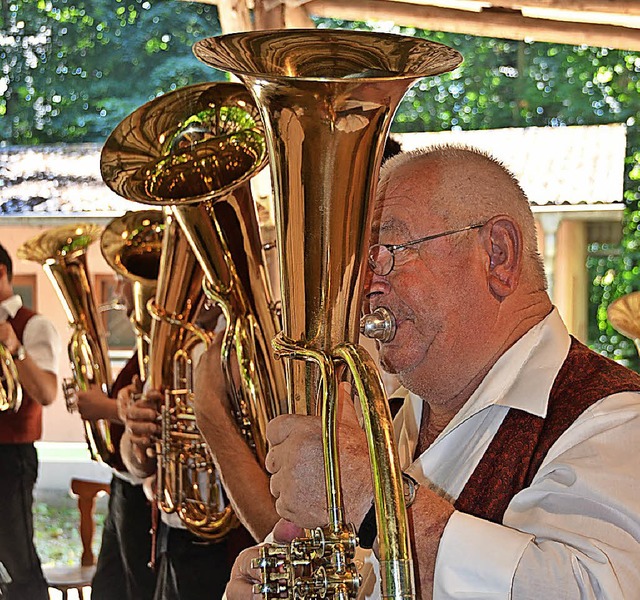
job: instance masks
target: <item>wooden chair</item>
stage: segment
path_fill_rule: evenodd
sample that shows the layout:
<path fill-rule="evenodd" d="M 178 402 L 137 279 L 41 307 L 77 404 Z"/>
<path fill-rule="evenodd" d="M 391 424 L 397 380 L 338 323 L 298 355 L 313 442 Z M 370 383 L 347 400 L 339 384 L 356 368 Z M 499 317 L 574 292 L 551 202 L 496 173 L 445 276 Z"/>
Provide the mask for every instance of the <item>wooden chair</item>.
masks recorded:
<path fill-rule="evenodd" d="M 68 590 L 77 590 L 80 599 L 84 598 L 83 588 L 91 584 L 95 571 L 95 557 L 92 550 L 92 543 L 95 530 L 95 523 L 94 518 L 96 498 L 100 492 L 110 493 L 110 484 L 73 478 L 71 482 L 71 492 L 78 497 L 78 505 L 80 516 L 80 533 L 82 544 L 82 551 L 81 564 L 77 566 L 59 566 L 43 567 L 44 576 L 49 588 L 61 590 L 63 600 L 68 600 Z"/>

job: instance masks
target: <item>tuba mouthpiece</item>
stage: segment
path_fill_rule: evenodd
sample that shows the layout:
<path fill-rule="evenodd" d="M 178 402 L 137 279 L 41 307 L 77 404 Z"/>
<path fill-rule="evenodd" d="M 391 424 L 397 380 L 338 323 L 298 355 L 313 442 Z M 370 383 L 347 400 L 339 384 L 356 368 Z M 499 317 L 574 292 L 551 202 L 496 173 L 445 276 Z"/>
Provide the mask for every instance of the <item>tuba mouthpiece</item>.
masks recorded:
<path fill-rule="evenodd" d="M 363 316 L 360 322 L 360 329 L 362 334 L 367 337 L 385 343 L 392 341 L 396 333 L 396 322 L 393 313 L 388 309 L 384 307 L 379 307 L 371 313 Z"/>

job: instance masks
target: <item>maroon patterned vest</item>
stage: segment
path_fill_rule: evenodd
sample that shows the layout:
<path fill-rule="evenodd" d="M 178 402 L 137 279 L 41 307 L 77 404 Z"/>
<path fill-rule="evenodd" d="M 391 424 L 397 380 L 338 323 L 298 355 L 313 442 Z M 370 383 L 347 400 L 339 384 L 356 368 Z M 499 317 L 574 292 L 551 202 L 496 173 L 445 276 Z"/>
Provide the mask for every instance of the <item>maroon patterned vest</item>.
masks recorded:
<path fill-rule="evenodd" d="M 640 375 L 607 358 L 603 357 L 572 338 L 571 346 L 567 357 L 556 378 L 549 397 L 547 416 L 542 418 L 518 409 L 511 408 L 455 504 L 457 510 L 500 524 L 508 505 L 517 493 L 530 485 L 548 451 L 555 442 L 588 407 L 606 396 L 623 391 L 640 391 Z"/>
<path fill-rule="evenodd" d="M 0 412 L 0 444 L 9 444 L 32 443 L 39 439 L 42 434 L 42 406 L 25 392 L 23 387 L 23 398 L 21 406 L 18 412 L 8 411 Z M 8 319 L 18 338 L 22 344 L 24 330 L 27 323 L 36 313 L 22 306 L 13 318 Z"/>

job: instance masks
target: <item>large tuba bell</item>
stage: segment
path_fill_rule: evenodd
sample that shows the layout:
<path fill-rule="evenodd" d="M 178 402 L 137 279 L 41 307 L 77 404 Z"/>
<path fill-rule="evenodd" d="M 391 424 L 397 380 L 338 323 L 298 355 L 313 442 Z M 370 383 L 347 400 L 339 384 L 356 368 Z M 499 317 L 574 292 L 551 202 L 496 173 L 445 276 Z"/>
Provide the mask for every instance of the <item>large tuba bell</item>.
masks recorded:
<path fill-rule="evenodd" d="M 89 224 L 63 226 L 48 230 L 24 243 L 16 253 L 19 258 L 39 262 L 53 285 L 73 331 L 68 347 L 68 351 L 72 369 L 74 386 L 84 391 L 94 384 L 107 394 L 111 385 L 111 371 L 104 325 L 95 303 L 95 297 L 88 273 L 86 254 L 89 245 L 98 239 L 101 227 Z M 84 421 L 85 435 L 92 458 L 113 465 L 117 455 L 117 450 L 112 439 L 109 422 L 105 420 Z M 68 407 L 72 406 L 68 398 L 72 388 L 67 384 L 64 389 Z"/>
<path fill-rule="evenodd" d="M 146 104 L 126 118 L 112 133 L 102 152 L 102 176 L 112 189 L 124 197 L 146 203 L 168 205 L 185 233 L 206 275 L 204 284 L 207 296 L 221 306 L 227 322 L 222 351 L 222 365 L 239 427 L 262 463 L 266 452 L 265 423 L 284 411 L 285 388 L 282 367 L 275 360 L 269 343 L 280 327 L 274 310 L 267 269 L 259 234 L 256 209 L 250 190 L 249 179 L 266 165 L 266 154 L 264 132 L 251 96 L 241 84 L 223 83 L 208 83 L 188 86 L 169 93 Z M 236 352 L 241 374 L 238 388 L 231 374 L 230 357 L 232 350 Z"/>
<path fill-rule="evenodd" d="M 151 325 L 151 316 L 147 308 L 148 302 L 154 297 L 157 283 L 164 227 L 164 219 L 161 211 L 157 210 L 128 211 L 124 216 L 113 219 L 105 228 L 101 237 L 101 251 L 106 261 L 117 274 L 130 282 L 132 287 L 133 305 L 130 318 L 135 332 L 137 356 L 141 378 L 145 380 L 148 374 L 149 349 Z"/>
<path fill-rule="evenodd" d="M 337 454 L 336 409 L 337 375 L 345 364 L 353 377 L 362 408 L 373 470 L 383 596 L 398 598 L 414 596 L 412 564 L 401 477 L 387 404 L 375 363 L 357 344 L 363 279 L 377 175 L 392 116 L 405 91 L 419 78 L 453 69 L 462 59 L 455 50 L 426 40 L 356 31 L 290 30 L 233 34 L 197 41 L 193 51 L 204 63 L 236 74 L 253 94 L 265 124 L 276 204 L 277 242 L 280 260 L 283 330 L 273 344 L 286 363 L 289 405 L 293 411 L 323 415 L 327 505 L 330 523 L 287 545 L 265 545 L 259 564 L 264 578 L 255 591 L 269 598 L 294 598 L 355 597 L 359 582 L 353 559 L 356 543 L 353 527 L 345 524 Z"/>

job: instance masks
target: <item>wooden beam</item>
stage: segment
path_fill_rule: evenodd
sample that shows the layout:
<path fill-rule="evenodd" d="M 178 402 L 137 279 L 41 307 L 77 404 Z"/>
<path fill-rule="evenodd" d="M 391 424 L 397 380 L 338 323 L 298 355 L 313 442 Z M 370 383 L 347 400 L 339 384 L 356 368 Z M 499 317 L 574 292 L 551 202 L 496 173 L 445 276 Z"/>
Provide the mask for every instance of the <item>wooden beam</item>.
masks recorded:
<path fill-rule="evenodd" d="M 315 28 L 315 25 L 309 15 L 303 6 L 287 6 L 285 9 L 285 20 L 287 28 Z"/>
<path fill-rule="evenodd" d="M 247 0 L 191 0 L 198 2 L 217 6 L 218 16 L 223 34 L 244 31 L 249 31 L 253 29 L 249 10 Z"/>
<path fill-rule="evenodd" d="M 544 9 L 572 13 L 596 13 L 613 15 L 622 17 L 627 16 L 640 16 L 640 2 L 636 0 L 465 0 L 466 6 L 477 5 L 476 13 L 486 7 L 499 7 L 517 9 Z M 410 0 L 412 4 L 435 6 L 441 7 L 447 4 L 447 0 Z M 456 5 L 454 0 L 450 8 L 459 9 L 462 7 Z M 392 3 L 401 0 L 387 0 Z"/>
<path fill-rule="evenodd" d="M 564 11 L 590 13 L 588 12 L 611 14 L 635 16 L 640 16 L 640 3 L 636 0 L 489 0 L 491 5 L 513 8 L 524 8 L 551 9 Z"/>
<path fill-rule="evenodd" d="M 272 29 L 279 29 L 286 28 L 286 25 L 283 5 L 277 4 L 273 6 L 269 6 L 269 3 L 264 0 L 255 0 L 254 11 L 255 30 Z"/>
<path fill-rule="evenodd" d="M 478 13 L 469 11 L 443 8 L 385 0 L 312 0 L 304 5 L 309 14 L 323 17 L 362 21 L 369 20 L 391 21 L 399 25 L 437 31 L 444 31 L 490 37 L 518 40 L 530 39 L 535 41 L 614 48 L 630 50 L 640 50 L 640 30 L 628 27 L 570 22 L 524 17 L 519 12 L 499 9 L 486 9 Z"/>

